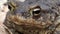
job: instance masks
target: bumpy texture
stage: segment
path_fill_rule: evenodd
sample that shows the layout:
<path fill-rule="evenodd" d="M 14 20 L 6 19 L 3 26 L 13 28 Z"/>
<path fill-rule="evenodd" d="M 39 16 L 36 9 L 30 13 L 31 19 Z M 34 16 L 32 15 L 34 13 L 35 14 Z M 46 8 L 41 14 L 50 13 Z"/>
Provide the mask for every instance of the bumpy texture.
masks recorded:
<path fill-rule="evenodd" d="M 5 24 L 7 26 L 10 31 L 14 34 L 60 34 L 60 3 L 59 5 L 60 1 L 60 0 L 26 0 L 23 2 L 21 2 L 17 0 L 9 0 L 9 4 L 8 2 L 9 5 L 11 4 L 13 7 L 8 6 L 10 7 L 8 8 L 12 11 L 8 12 L 4 25 Z M 10 2 L 11 2 L 12 3 L 10 3 Z M 12 4 L 13 4 L 14 5 L 12 5 Z"/>

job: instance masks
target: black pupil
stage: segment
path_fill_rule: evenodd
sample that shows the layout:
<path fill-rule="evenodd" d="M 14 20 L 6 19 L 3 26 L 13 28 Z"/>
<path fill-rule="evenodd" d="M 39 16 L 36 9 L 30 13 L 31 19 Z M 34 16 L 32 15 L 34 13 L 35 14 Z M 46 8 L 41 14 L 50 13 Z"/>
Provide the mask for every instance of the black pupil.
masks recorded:
<path fill-rule="evenodd" d="M 11 6 L 9 5 L 8 6 L 8 7 L 11 11 Z"/>
<path fill-rule="evenodd" d="M 40 10 L 35 10 L 37 11 L 32 11 L 33 14 L 39 14 L 40 12 Z"/>

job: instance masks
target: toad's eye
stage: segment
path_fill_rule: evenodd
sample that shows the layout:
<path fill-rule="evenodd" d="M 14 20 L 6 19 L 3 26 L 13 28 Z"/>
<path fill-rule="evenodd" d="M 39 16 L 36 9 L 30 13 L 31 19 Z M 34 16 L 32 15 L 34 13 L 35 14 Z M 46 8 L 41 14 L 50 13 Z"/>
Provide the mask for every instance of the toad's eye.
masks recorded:
<path fill-rule="evenodd" d="M 41 10 L 40 6 L 36 6 L 30 9 L 30 13 L 32 16 L 36 16 L 40 14 Z"/>
<path fill-rule="evenodd" d="M 38 8 L 37 8 L 33 10 L 32 13 L 33 14 L 39 14 L 40 13 L 40 9 Z"/>
<path fill-rule="evenodd" d="M 16 4 L 15 3 L 11 1 L 12 2 L 8 2 L 8 7 L 12 13 L 16 8 Z"/>

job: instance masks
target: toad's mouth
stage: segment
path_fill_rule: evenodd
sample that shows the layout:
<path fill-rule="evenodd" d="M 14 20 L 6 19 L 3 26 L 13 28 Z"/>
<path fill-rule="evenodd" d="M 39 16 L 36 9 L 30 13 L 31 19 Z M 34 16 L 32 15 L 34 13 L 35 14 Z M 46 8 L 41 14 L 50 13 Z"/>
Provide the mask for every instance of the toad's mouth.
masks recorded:
<path fill-rule="evenodd" d="M 45 22 L 37 21 L 32 18 L 27 18 L 27 19 L 21 16 L 17 15 L 9 15 L 7 18 L 8 21 L 12 21 L 14 23 L 18 25 L 23 25 L 27 27 L 27 26 L 32 27 L 34 26 L 40 28 L 45 28 L 51 25 L 52 23 L 52 22 L 48 20 Z"/>

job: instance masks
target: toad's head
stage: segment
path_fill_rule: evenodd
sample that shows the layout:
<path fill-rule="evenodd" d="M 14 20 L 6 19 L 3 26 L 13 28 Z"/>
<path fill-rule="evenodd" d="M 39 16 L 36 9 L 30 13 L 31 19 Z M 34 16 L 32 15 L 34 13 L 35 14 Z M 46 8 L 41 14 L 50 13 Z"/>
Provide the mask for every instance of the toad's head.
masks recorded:
<path fill-rule="evenodd" d="M 12 12 L 14 13 L 8 13 L 7 18 L 8 21 L 11 21 L 16 24 L 20 25 L 24 25 L 26 28 L 27 26 L 31 27 L 35 26 L 39 28 L 45 28 L 53 24 L 54 21 L 57 16 L 58 16 L 56 12 L 51 9 L 51 7 L 49 7 L 49 6 L 44 4 L 43 2 L 43 5 L 41 1 L 40 3 L 40 0 L 39 1 L 33 0 L 35 2 L 32 2 L 32 0 L 27 0 L 24 2 L 15 2 L 17 5 L 16 4 L 17 8 Z M 14 7 L 14 6 L 13 5 L 13 7 Z"/>

